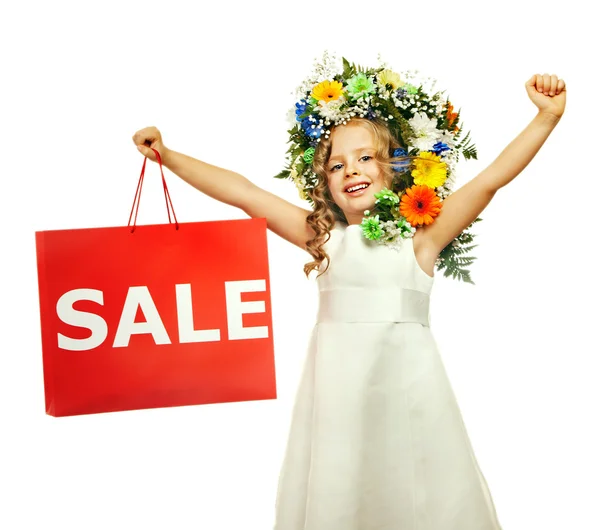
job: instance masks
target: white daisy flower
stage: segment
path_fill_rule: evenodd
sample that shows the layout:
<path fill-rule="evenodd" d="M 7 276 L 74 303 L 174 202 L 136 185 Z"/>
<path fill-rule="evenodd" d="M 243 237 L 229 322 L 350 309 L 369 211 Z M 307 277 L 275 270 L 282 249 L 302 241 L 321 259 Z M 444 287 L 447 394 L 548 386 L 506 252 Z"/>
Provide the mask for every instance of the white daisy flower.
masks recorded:
<path fill-rule="evenodd" d="M 322 100 L 319 102 L 319 106 L 318 111 L 321 116 L 327 119 L 334 121 L 341 117 L 340 108 L 347 100 L 342 96 L 334 100 L 326 102 Z"/>
<path fill-rule="evenodd" d="M 440 141 L 444 143 L 449 147 L 452 148 L 456 145 L 456 141 L 454 135 L 451 133 L 447 131 L 443 131 L 440 135 Z"/>
<path fill-rule="evenodd" d="M 428 118 L 424 112 L 419 112 L 414 115 L 408 122 L 412 129 L 414 134 L 414 137 L 411 142 L 412 146 L 415 147 L 421 151 L 427 151 L 432 149 L 434 144 L 438 142 L 440 138 L 440 132 L 437 128 L 437 121 L 433 119 Z"/>

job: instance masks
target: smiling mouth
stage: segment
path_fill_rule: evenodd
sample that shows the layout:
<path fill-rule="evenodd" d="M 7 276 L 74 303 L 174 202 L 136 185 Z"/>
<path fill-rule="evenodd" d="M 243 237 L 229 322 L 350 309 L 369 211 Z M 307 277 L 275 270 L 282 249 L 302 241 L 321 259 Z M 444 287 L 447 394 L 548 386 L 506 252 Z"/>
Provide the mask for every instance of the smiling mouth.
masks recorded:
<path fill-rule="evenodd" d="M 362 194 L 370 185 L 370 183 L 361 183 L 361 184 L 353 186 L 352 186 L 347 190 L 345 190 L 345 193 L 351 196 L 356 196 Z M 349 191 L 352 190 L 354 191 Z"/>

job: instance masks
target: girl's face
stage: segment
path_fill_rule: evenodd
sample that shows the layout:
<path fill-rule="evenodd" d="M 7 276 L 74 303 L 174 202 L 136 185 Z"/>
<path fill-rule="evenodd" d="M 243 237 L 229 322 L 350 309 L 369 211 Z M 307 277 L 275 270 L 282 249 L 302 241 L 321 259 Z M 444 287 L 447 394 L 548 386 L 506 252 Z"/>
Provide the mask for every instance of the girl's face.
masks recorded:
<path fill-rule="evenodd" d="M 377 150 L 375 138 L 371 130 L 357 123 L 351 123 L 335 127 L 331 133 L 331 154 L 326 166 L 329 190 L 334 201 L 343 211 L 349 224 L 360 224 L 364 216 L 364 211 L 373 208 L 375 201 L 374 194 L 386 187 L 385 175 L 375 159 Z"/>

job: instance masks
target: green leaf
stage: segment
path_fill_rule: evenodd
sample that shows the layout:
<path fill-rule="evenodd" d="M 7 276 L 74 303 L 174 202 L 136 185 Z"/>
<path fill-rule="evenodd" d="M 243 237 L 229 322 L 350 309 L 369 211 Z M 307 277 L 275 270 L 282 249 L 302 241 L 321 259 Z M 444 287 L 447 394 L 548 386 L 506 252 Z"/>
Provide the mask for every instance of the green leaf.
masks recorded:
<path fill-rule="evenodd" d="M 462 153 L 465 159 L 477 159 L 477 153 L 476 148 L 470 139 L 470 130 L 465 137 L 461 141 L 457 146 L 457 150 L 462 150 Z"/>
<path fill-rule="evenodd" d="M 303 153 L 305 149 L 304 146 L 300 145 L 296 145 L 291 151 L 291 162 L 294 163 L 299 156 Z"/>
<path fill-rule="evenodd" d="M 290 178 L 290 174 L 291 174 L 290 170 L 284 170 L 282 171 L 273 178 L 281 179 L 285 179 Z"/>
<path fill-rule="evenodd" d="M 475 236 L 468 231 L 473 224 L 482 220 L 478 217 L 458 236 L 441 251 L 439 255 L 440 261 L 437 266 L 437 271 L 444 271 L 444 276 L 449 277 L 473 284 L 468 267 L 477 258 L 473 256 L 466 256 L 466 254 L 479 245 L 470 245 Z"/>
<path fill-rule="evenodd" d="M 351 77 L 355 74 L 355 70 L 353 65 L 352 65 L 344 58 L 342 58 L 343 64 L 343 76 L 346 80 L 347 79 Z"/>

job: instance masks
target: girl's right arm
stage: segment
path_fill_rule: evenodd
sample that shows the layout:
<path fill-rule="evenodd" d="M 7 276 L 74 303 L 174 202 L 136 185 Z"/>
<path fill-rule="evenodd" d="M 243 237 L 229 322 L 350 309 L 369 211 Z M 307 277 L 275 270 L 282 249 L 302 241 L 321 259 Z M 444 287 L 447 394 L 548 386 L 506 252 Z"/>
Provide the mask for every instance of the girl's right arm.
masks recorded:
<path fill-rule="evenodd" d="M 156 163 L 156 157 L 151 147 L 159 152 L 163 165 L 199 191 L 219 201 L 239 208 L 252 218 L 266 218 L 268 228 L 281 237 L 306 251 L 306 242 L 314 237 L 314 232 L 305 219 L 311 212 L 293 204 L 257 186 L 240 174 L 209 164 L 169 149 L 163 144 L 161 135 L 157 127 L 149 127 L 134 133 L 133 140 L 141 153 Z"/>

